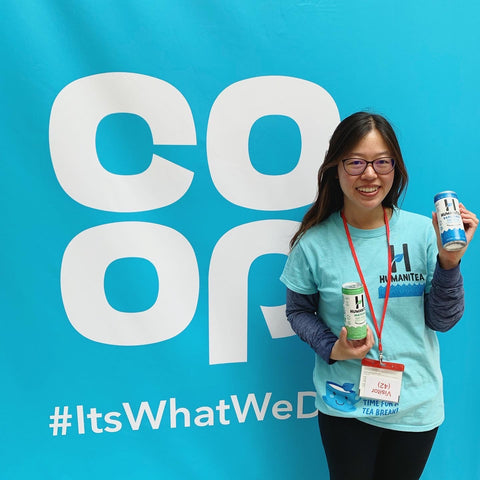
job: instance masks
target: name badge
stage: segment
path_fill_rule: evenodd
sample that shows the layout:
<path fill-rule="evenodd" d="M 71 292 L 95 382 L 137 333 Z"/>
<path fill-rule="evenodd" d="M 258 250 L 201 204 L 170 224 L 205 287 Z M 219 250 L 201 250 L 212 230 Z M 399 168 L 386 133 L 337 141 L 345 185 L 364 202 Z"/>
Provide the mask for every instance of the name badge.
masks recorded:
<path fill-rule="evenodd" d="M 370 399 L 381 400 L 398 403 L 400 396 L 402 379 L 404 368 L 403 364 L 388 362 L 382 362 L 381 361 L 365 358 L 362 361 L 362 365 L 360 383 L 360 397 Z"/>

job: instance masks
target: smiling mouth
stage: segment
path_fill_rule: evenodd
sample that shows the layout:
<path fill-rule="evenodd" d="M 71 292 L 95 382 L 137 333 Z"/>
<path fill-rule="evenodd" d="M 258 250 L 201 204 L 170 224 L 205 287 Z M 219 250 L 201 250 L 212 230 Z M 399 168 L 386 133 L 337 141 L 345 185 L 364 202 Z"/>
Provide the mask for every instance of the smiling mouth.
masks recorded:
<path fill-rule="evenodd" d="M 357 190 L 362 193 L 373 193 L 377 191 L 378 191 L 379 187 L 375 186 L 376 187 L 358 187 Z"/>

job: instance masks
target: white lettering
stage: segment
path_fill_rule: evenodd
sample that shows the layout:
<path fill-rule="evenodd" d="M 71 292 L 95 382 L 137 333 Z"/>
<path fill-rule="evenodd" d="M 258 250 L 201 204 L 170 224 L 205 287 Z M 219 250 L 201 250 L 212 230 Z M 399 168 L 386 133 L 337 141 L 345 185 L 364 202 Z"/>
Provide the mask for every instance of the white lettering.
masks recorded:
<path fill-rule="evenodd" d="M 89 414 L 87 414 L 87 418 L 91 420 L 91 428 L 92 432 L 97 433 L 102 433 L 103 429 L 99 428 L 97 422 L 98 419 L 102 418 L 102 414 L 101 413 L 97 413 L 96 408 L 91 408 Z"/>
<path fill-rule="evenodd" d="M 258 421 L 263 421 L 266 413 L 267 409 L 272 393 L 268 392 L 265 395 L 263 403 L 261 409 L 259 408 L 255 394 L 248 394 L 247 399 L 242 410 L 239 403 L 237 395 L 231 395 L 232 402 L 237 418 L 240 423 L 244 423 L 251 405 L 253 407 L 256 417 Z"/>
<path fill-rule="evenodd" d="M 85 434 L 84 414 L 83 405 L 79 405 L 76 407 L 77 415 L 78 433 L 81 434 Z"/>
<path fill-rule="evenodd" d="M 135 419 L 129 403 L 122 403 L 124 410 L 126 414 L 132 430 L 139 430 L 144 414 L 146 414 L 152 428 L 156 430 L 159 428 L 163 415 L 166 404 L 166 400 L 161 400 L 159 404 L 155 418 L 153 416 L 149 403 L 145 401 L 141 403 Z"/>
<path fill-rule="evenodd" d="M 98 160 L 95 142 L 97 128 L 101 120 L 108 115 L 118 113 L 130 113 L 139 115 L 148 123 L 155 144 L 196 145 L 195 125 L 189 105 L 183 95 L 173 85 L 154 77 L 126 72 L 111 72 L 81 78 L 67 85 L 57 96 L 51 110 L 49 137 L 51 157 L 57 179 L 66 193 L 78 202 L 88 207 L 114 212 L 137 212 L 159 208 L 172 204 L 182 197 L 188 189 L 194 173 L 153 154 L 151 164 L 144 172 L 132 175 L 119 175 L 106 171 Z"/>
<path fill-rule="evenodd" d="M 191 419 L 193 414 L 193 425 L 199 427 L 216 426 L 215 409 L 219 412 L 218 419 L 219 425 L 230 425 L 230 420 L 226 419 L 226 413 L 231 407 L 223 400 L 219 400 L 217 407 L 201 406 L 194 410 L 184 407 L 177 407 L 177 399 L 172 397 L 167 400 L 159 400 L 155 416 L 148 401 L 142 401 L 135 415 L 129 402 L 121 403 L 129 424 L 121 422 L 122 412 L 111 411 L 103 415 L 95 407 L 91 408 L 86 416 L 90 421 L 90 431 L 97 434 L 107 432 L 112 433 L 119 432 L 125 426 L 129 425 L 132 431 L 138 431 L 146 415 L 150 429 L 159 430 L 161 425 L 167 402 L 169 402 L 169 416 L 170 424 L 163 422 L 163 427 L 173 429 L 178 427 L 188 428 L 192 427 Z M 256 393 L 249 393 L 243 405 L 241 405 L 237 395 L 230 395 L 231 400 L 238 423 L 245 423 L 249 413 L 253 410 L 254 416 L 251 420 L 261 422 L 271 413 L 272 418 L 281 421 L 290 419 L 294 410 L 293 403 L 287 400 L 278 400 L 269 408 L 272 398 L 272 393 L 268 392 L 263 395 L 263 400 L 260 407 Z M 49 425 L 53 430 L 53 436 L 58 435 L 58 428 L 64 429 L 62 435 L 66 435 L 71 423 L 64 425 L 59 422 L 72 417 L 68 412 L 69 406 L 64 406 L 62 415 L 57 405 L 54 414 L 49 417 L 55 422 Z M 299 405 L 296 410 L 298 419 L 313 418 L 317 412 L 305 413 L 303 409 L 303 399 L 307 396 L 315 398 L 315 392 L 298 392 L 297 400 Z M 78 435 L 85 434 L 84 405 L 76 405 Z M 377 409 L 377 415 L 388 415 L 398 412 L 398 404 L 382 402 L 382 406 L 393 408 Z M 373 414 L 373 408 L 363 408 L 364 413 Z M 179 415 L 184 418 L 182 424 L 178 426 L 178 419 Z M 100 427 L 99 423 L 103 417 L 104 423 L 104 428 Z"/>
<path fill-rule="evenodd" d="M 284 76 L 262 76 L 248 79 L 232 84 L 219 95 L 212 106 L 208 123 L 207 138 L 207 157 L 212 179 L 219 193 L 234 204 L 255 210 L 277 211 L 297 208 L 311 203 L 316 193 L 315 179 L 320 164 L 328 147 L 329 137 L 339 121 L 339 114 L 335 102 L 326 90 L 314 83 L 297 78 Z M 297 124 L 300 130 L 302 142 L 301 154 L 296 167 L 286 175 L 265 175 L 254 169 L 250 160 L 248 149 L 248 140 L 252 126 L 260 118 L 267 115 L 282 115 L 292 118 Z"/>
<path fill-rule="evenodd" d="M 112 425 L 110 426 L 105 427 L 105 431 L 112 433 L 118 432 L 122 427 L 122 423 L 118 420 L 115 419 L 119 417 L 120 417 L 122 413 L 118 412 L 109 412 L 105 415 L 104 419 L 107 424 Z"/>
<path fill-rule="evenodd" d="M 225 400 L 221 399 L 216 407 L 216 409 L 219 413 L 219 420 L 222 425 L 226 425 L 230 424 L 230 420 L 225 419 L 226 410 L 230 409 L 230 405 L 226 404 Z"/>
<path fill-rule="evenodd" d="M 291 414 L 290 413 L 286 413 L 282 414 L 282 412 L 292 412 L 293 408 L 291 403 L 287 401 L 278 401 L 273 405 L 272 409 L 272 413 L 274 417 L 280 420 L 284 420 L 290 418 Z"/>
<path fill-rule="evenodd" d="M 70 242 L 64 254 L 61 270 L 61 290 L 66 313 L 72 325 L 80 334 L 93 341 L 114 345 L 135 346 L 165 341 L 181 333 L 190 323 L 195 313 L 199 294 L 199 271 L 194 251 L 185 237 L 169 227 L 143 222 L 120 222 L 90 228 L 79 234 Z M 339 120 L 338 110 L 330 94 L 317 84 L 297 78 L 284 76 L 264 76 L 243 80 L 227 87 L 217 98 L 211 108 L 206 133 L 207 160 L 214 185 L 224 198 L 236 205 L 254 210 L 277 211 L 297 208 L 309 204 L 315 195 L 314 178 L 328 144 L 329 136 Z M 148 124 L 154 145 L 197 145 L 195 123 L 187 100 L 174 86 L 158 78 L 128 72 L 110 72 L 81 78 L 69 84 L 59 93 L 52 106 L 49 130 L 50 151 L 55 174 L 64 191 L 82 205 L 110 212 L 138 212 L 165 207 L 179 200 L 189 189 L 195 173 L 153 154 L 151 164 L 140 174 L 122 175 L 107 171 L 99 161 L 95 144 L 98 125 L 106 116 L 124 113 L 138 115 Z M 247 362 L 248 298 L 248 275 L 251 264 L 260 256 L 270 254 L 288 254 L 288 241 L 299 224 L 288 220 L 265 220 L 235 227 L 220 238 L 212 254 L 208 279 L 209 311 L 209 359 L 211 364 Z M 297 164 L 289 173 L 278 175 L 264 175 L 253 167 L 249 157 L 248 146 L 251 129 L 257 120 L 270 114 L 289 117 L 299 128 L 302 146 Z M 130 257 L 144 258 L 154 264 L 159 280 L 158 298 L 150 308 L 140 312 L 123 312 L 112 308 L 104 294 L 105 269 L 115 260 Z M 285 317 L 285 305 L 260 306 L 272 339 L 294 335 Z M 229 423 L 225 417 L 226 405 L 218 405 L 220 423 Z M 112 428 L 119 428 L 114 419 Z"/>
<path fill-rule="evenodd" d="M 212 254 L 209 275 L 209 326 L 210 364 L 241 362 L 247 362 L 248 296 L 248 275 L 251 264 L 259 256 L 271 253 L 288 254 L 288 242 L 299 222 L 284 220 L 264 220 L 239 226 L 230 230 L 219 240 Z M 295 335 L 285 317 L 285 305 L 277 307 L 261 307 L 273 339 Z"/>
<path fill-rule="evenodd" d="M 196 416 L 194 420 L 195 425 L 200 426 L 198 427 L 209 426 L 213 426 L 214 424 L 214 413 L 212 408 L 205 406 L 204 407 L 200 407 L 196 409 L 196 412 L 199 413 L 203 411 L 207 412 L 206 413 L 199 415 Z"/>
<path fill-rule="evenodd" d="M 68 318 L 75 329 L 84 336 L 94 341 L 115 345 L 143 345 L 164 341 L 177 335 L 189 325 L 195 313 L 199 290 L 199 275 L 195 254 L 189 242 L 178 232 L 166 226 L 143 222 L 121 222 L 97 226 L 83 231 L 72 240 L 65 250 L 61 270 L 61 286 L 63 302 Z M 147 310 L 139 312 L 123 312 L 113 309 L 105 298 L 104 279 L 106 269 L 114 260 L 126 257 L 138 257 L 147 259 L 155 266 L 159 281 L 159 292 L 155 304 Z"/>
<path fill-rule="evenodd" d="M 297 418 L 311 418 L 315 417 L 318 413 L 316 409 L 315 408 L 312 412 L 306 413 L 304 413 L 304 398 L 307 397 L 311 397 L 315 398 L 317 393 L 313 392 L 298 392 L 297 401 Z"/>
<path fill-rule="evenodd" d="M 189 428 L 190 424 L 190 413 L 188 409 L 181 407 L 177 409 L 176 406 L 176 399 L 171 397 L 170 402 L 170 428 L 177 428 L 177 418 L 178 414 L 182 414 L 184 417 L 184 426 Z"/>

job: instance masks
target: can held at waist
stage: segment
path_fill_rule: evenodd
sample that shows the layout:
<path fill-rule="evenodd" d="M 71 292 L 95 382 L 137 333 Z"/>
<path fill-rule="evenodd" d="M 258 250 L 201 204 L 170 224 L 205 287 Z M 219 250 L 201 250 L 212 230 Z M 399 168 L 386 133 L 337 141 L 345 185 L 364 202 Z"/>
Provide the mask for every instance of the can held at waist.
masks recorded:
<path fill-rule="evenodd" d="M 366 337 L 367 333 L 366 311 L 364 290 L 362 284 L 358 282 L 350 282 L 342 284 L 344 316 L 344 320 L 347 331 L 347 338 L 351 340 L 359 340 Z"/>
<path fill-rule="evenodd" d="M 452 191 L 444 191 L 435 195 L 434 200 L 437 217 L 443 248 L 450 251 L 460 250 L 466 246 L 466 237 L 464 227 L 459 208 L 459 201 L 456 193 Z"/>

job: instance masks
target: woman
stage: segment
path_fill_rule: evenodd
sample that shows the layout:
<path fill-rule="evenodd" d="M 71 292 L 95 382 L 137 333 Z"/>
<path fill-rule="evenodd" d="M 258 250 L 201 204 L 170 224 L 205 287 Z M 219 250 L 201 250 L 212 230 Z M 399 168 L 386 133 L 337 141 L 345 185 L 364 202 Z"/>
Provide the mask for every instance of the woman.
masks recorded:
<path fill-rule="evenodd" d="M 390 124 L 380 115 L 358 112 L 343 120 L 333 133 L 325 159 L 319 171 L 317 199 L 305 216 L 291 243 L 292 249 L 281 278 L 287 287 L 287 317 L 297 335 L 316 351 L 314 378 L 320 430 L 330 472 L 330 479 L 418 479 L 422 473 L 438 429 L 444 418 L 443 396 L 438 343 L 435 331 L 445 331 L 453 327 L 463 314 L 463 281 L 458 266 L 466 248 L 453 252 L 442 249 L 435 212 L 432 219 L 398 209 L 397 205 L 408 179 L 397 138 Z M 367 315 L 367 336 L 361 340 L 348 340 L 343 315 L 342 284 L 361 280 L 368 300 Z M 469 243 L 478 224 L 476 216 L 461 205 L 461 214 Z"/>

